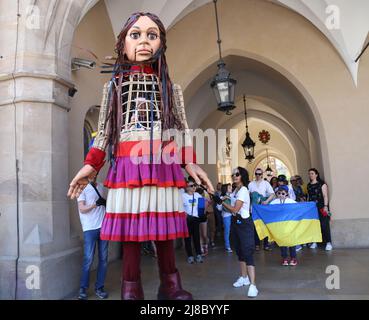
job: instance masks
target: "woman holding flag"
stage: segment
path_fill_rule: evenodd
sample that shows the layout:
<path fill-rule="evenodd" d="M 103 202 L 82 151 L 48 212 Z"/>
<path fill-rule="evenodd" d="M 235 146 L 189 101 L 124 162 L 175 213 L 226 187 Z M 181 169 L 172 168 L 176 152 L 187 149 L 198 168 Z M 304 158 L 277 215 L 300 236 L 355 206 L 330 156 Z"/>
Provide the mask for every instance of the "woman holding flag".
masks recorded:
<path fill-rule="evenodd" d="M 234 283 L 234 287 L 238 287 L 250 285 L 248 291 L 248 297 L 255 297 L 259 294 L 255 284 L 255 266 L 253 257 L 255 245 L 254 238 L 254 225 L 250 213 L 250 195 L 247 187 L 249 183 L 249 175 L 246 169 L 238 167 L 233 170 L 232 177 L 233 183 L 235 184 L 236 188 L 230 196 L 231 204 L 225 203 L 219 196 L 215 196 L 214 199 L 217 204 L 222 204 L 224 208 L 228 210 L 232 214 L 231 233 L 236 252 L 240 263 L 241 275 L 238 280 Z"/>

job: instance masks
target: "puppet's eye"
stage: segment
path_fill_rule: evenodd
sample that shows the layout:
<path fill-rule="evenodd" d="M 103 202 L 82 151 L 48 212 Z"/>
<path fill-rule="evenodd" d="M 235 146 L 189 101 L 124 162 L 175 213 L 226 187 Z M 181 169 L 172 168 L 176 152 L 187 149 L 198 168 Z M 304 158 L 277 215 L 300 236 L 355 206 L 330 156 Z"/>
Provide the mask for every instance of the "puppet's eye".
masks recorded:
<path fill-rule="evenodd" d="M 152 32 L 148 33 L 148 39 L 151 40 L 155 40 L 159 37 L 158 36 L 155 32 Z"/>
<path fill-rule="evenodd" d="M 134 32 L 130 33 L 130 36 L 131 38 L 136 40 L 140 38 L 140 33 L 138 32 Z"/>

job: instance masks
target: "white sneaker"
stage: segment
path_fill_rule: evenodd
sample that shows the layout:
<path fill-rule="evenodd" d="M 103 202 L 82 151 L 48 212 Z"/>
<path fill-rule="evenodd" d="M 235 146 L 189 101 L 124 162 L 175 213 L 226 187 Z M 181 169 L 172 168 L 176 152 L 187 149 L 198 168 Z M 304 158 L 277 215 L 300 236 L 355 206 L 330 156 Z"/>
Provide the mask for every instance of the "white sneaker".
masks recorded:
<path fill-rule="evenodd" d="M 258 291 L 255 285 L 251 284 L 248 290 L 248 297 L 253 298 L 257 296 L 258 295 Z"/>
<path fill-rule="evenodd" d="M 239 287 L 246 286 L 250 284 L 249 278 L 248 277 L 244 277 L 240 276 L 234 284 L 233 282 L 233 286 L 237 288 Z"/>
<path fill-rule="evenodd" d="M 327 251 L 331 251 L 333 248 L 331 243 L 329 241 L 326 245 L 325 250 Z"/>
<path fill-rule="evenodd" d="M 316 249 L 317 248 L 317 244 L 316 243 L 312 243 L 310 246 L 310 249 Z"/>

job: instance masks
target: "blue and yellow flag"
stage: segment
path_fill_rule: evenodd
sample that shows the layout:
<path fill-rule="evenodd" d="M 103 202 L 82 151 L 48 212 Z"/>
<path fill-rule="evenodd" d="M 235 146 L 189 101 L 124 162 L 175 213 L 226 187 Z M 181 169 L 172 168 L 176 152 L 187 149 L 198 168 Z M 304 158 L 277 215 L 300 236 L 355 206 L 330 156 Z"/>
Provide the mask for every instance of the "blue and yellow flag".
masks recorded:
<path fill-rule="evenodd" d="M 252 205 L 252 216 L 259 238 L 263 239 L 268 236 L 269 241 L 274 241 L 280 246 L 293 246 L 306 243 L 321 242 L 322 240 L 321 229 L 317 207 L 315 202 L 306 202 L 302 203 L 283 204 L 269 205 Z"/>

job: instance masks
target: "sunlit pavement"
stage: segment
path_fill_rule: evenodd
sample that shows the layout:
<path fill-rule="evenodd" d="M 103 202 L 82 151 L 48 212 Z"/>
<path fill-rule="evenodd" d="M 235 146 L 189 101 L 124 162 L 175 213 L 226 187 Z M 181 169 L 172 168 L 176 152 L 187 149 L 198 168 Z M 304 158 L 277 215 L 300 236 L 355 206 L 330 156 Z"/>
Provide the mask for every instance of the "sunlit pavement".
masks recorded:
<path fill-rule="evenodd" d="M 323 300 L 342 299 L 369 299 L 369 249 L 335 249 L 329 253 L 321 249 L 313 249 L 305 248 L 298 253 L 298 267 L 284 267 L 280 265 L 280 249 L 276 246 L 271 253 L 262 250 L 255 253 L 257 284 L 259 295 L 256 299 L 313 299 Z M 235 300 L 249 299 L 247 295 L 247 287 L 235 288 L 232 285 L 239 275 L 239 267 L 237 258 L 235 253 L 226 253 L 222 246 L 209 250 L 209 254 L 205 259 L 204 263 L 191 265 L 187 264 L 184 249 L 176 249 L 178 268 L 181 274 L 183 287 L 192 293 L 196 300 L 206 299 Z M 155 299 L 159 281 L 156 259 L 150 256 L 142 256 L 141 268 L 142 272 L 142 279 L 146 300 Z M 109 299 L 120 299 L 121 259 L 110 264 L 105 287 L 110 295 Z M 93 282 L 96 276 L 96 272 L 92 272 L 91 276 L 90 295 L 89 299 L 97 299 L 93 291 Z M 327 282 L 330 287 L 334 285 L 340 289 L 327 289 Z"/>

